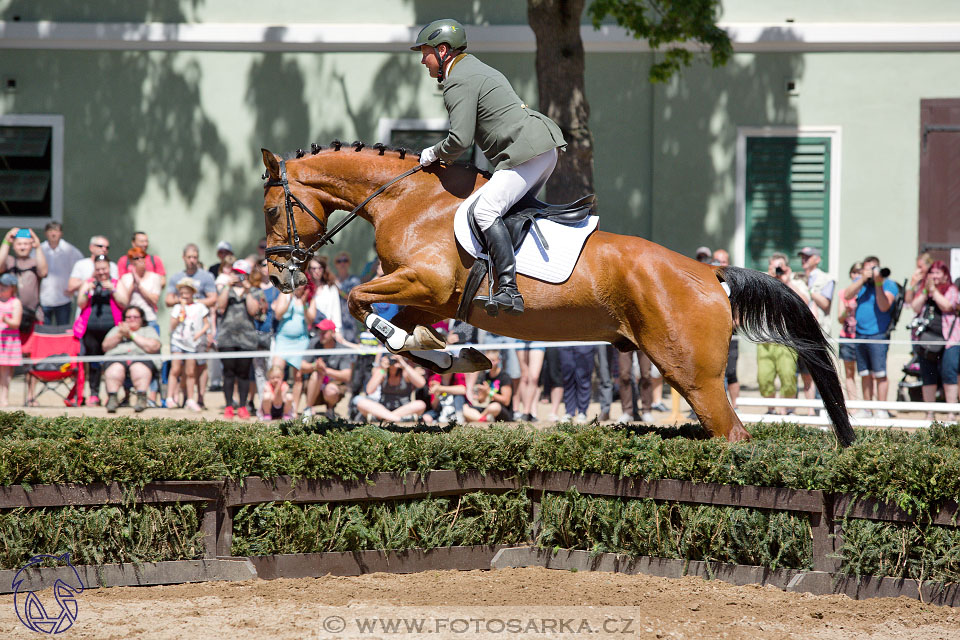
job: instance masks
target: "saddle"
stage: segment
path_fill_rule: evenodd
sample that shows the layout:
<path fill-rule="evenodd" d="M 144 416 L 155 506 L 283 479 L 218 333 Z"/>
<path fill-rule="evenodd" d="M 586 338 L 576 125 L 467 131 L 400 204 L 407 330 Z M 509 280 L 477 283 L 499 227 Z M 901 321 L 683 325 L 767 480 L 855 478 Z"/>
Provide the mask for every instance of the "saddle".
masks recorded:
<path fill-rule="evenodd" d="M 592 193 L 568 204 L 550 204 L 541 201 L 529 192 L 500 217 L 509 232 L 514 252 L 518 251 L 528 234 L 533 233 L 537 241 L 545 250 L 549 250 L 549 246 L 537 223 L 538 220 L 546 220 L 565 225 L 577 225 L 595 213 L 596 197 Z M 494 277 L 489 259 L 478 256 L 470 270 L 456 315 L 457 319 L 465 322 L 474 299 L 484 276 L 489 274 L 489 281 L 492 285 Z M 484 237 L 474 217 L 474 209 L 472 205 L 467 212 L 467 221 L 471 232 L 481 245 L 486 253 L 489 253 Z"/>

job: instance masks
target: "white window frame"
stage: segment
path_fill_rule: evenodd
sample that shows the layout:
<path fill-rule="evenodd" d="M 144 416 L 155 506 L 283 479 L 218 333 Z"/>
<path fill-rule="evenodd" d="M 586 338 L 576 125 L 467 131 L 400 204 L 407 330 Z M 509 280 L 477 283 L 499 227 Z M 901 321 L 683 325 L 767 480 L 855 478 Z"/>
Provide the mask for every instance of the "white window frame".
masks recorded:
<path fill-rule="evenodd" d="M 52 128 L 51 147 L 50 216 L 25 216 L 1 217 L 2 223 L 10 227 L 22 227 L 41 228 L 51 221 L 63 222 L 63 166 L 64 144 L 64 115 L 49 114 L 43 115 L 9 114 L 0 116 L 0 126 L 43 126 Z"/>
<path fill-rule="evenodd" d="M 731 263 L 741 267 L 745 266 L 746 252 L 746 150 L 748 138 L 769 137 L 825 137 L 830 139 L 830 166 L 829 223 L 829 276 L 837 282 L 839 269 L 840 192 L 842 130 L 841 126 L 803 126 L 801 127 L 738 127 L 736 145 L 736 195 L 735 199 L 736 223 Z"/>
<path fill-rule="evenodd" d="M 393 130 L 418 130 L 422 129 L 444 131 L 449 131 L 450 123 L 447 118 L 427 118 L 423 119 L 403 118 L 380 118 L 378 122 L 377 135 L 377 140 L 387 145 L 392 144 L 391 135 Z M 479 169 L 493 172 L 493 169 L 480 150 L 475 144 L 475 166 Z M 422 150 L 416 149 L 411 151 L 418 153 Z"/>

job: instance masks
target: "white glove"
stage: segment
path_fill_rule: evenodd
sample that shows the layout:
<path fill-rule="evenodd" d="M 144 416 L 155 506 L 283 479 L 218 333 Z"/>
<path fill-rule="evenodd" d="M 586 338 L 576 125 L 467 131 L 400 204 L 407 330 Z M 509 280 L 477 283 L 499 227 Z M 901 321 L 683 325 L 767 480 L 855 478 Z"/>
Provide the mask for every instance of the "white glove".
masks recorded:
<path fill-rule="evenodd" d="M 436 152 L 433 147 L 428 147 L 423 150 L 420 155 L 420 166 L 427 166 L 437 161 L 437 156 Z"/>

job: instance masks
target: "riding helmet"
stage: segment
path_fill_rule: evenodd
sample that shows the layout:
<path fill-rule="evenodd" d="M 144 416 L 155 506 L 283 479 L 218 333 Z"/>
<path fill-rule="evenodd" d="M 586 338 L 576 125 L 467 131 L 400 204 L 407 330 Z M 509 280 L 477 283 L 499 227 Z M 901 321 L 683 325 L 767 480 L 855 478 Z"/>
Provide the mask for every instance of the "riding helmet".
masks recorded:
<path fill-rule="evenodd" d="M 455 20 L 447 18 L 433 21 L 421 29 L 411 50 L 418 51 L 423 44 L 435 47 L 442 43 L 446 43 L 453 49 L 465 48 L 467 43 L 465 30 L 462 24 Z"/>

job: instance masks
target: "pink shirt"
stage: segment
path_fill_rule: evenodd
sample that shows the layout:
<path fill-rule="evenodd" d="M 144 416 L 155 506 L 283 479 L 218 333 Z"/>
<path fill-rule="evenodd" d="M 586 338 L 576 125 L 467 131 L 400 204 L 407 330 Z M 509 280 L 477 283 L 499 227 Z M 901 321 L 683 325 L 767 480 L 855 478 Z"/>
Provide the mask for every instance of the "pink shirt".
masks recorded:
<path fill-rule="evenodd" d="M 942 326 L 941 330 L 948 347 L 960 344 L 960 315 L 956 311 L 956 307 L 957 303 L 960 298 L 960 290 L 955 286 L 951 285 L 945 295 L 946 299 L 953 305 L 954 311 L 951 313 L 942 313 Z"/>
<path fill-rule="evenodd" d="M 162 261 L 159 256 L 153 255 L 148 255 L 145 260 L 145 265 L 146 271 L 156 273 L 162 276 L 166 276 L 165 268 Z M 120 277 L 130 271 L 127 256 L 123 254 L 117 262 L 118 274 Z"/>

